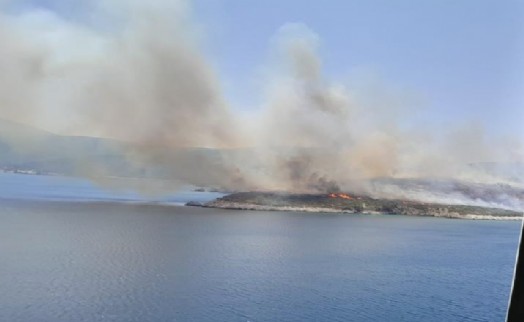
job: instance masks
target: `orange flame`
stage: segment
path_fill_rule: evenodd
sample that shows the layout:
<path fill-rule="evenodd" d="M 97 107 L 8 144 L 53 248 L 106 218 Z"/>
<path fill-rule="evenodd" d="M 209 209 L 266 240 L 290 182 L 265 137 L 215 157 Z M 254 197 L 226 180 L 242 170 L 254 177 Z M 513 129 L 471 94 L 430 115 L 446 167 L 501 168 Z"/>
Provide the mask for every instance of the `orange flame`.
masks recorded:
<path fill-rule="evenodd" d="M 351 200 L 354 198 L 350 196 L 350 195 L 342 193 L 330 193 L 328 196 L 328 197 L 333 198 L 340 198 L 344 199 Z"/>

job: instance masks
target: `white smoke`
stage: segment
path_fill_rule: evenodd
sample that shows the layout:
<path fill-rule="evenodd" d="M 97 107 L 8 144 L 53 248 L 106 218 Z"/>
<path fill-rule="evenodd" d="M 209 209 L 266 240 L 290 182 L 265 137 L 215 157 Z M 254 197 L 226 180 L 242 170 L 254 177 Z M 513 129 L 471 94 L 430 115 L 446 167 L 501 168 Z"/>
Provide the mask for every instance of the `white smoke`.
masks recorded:
<path fill-rule="evenodd" d="M 129 142 L 125 154 L 132 165 L 163 167 L 168 178 L 198 185 L 224 186 L 233 189 L 281 189 L 297 191 L 309 191 L 366 188 L 361 182 L 378 177 L 400 177 L 457 176 L 465 164 L 481 160 L 511 161 L 522 149 L 519 143 L 505 145 L 493 138 L 488 138 L 480 126 L 467 126 L 458 130 L 442 128 L 442 133 L 431 133 L 422 126 L 407 126 L 407 121 L 416 110 L 409 97 L 372 87 L 354 88 L 345 83 L 331 80 L 325 75 L 318 51 L 320 37 L 302 24 L 284 24 L 272 41 L 275 60 L 262 92 L 266 93 L 263 105 L 246 120 L 233 112 L 222 92 L 221 83 L 210 59 L 201 51 L 202 29 L 194 20 L 190 1 L 146 1 L 81 1 L 84 11 L 80 16 L 70 17 L 25 2 L 5 1 L 0 18 L 0 117 L 64 133 L 107 137 Z M 223 150 L 212 158 L 203 153 L 187 158 L 181 148 L 206 147 Z M 231 150 L 248 146 L 249 150 Z"/>

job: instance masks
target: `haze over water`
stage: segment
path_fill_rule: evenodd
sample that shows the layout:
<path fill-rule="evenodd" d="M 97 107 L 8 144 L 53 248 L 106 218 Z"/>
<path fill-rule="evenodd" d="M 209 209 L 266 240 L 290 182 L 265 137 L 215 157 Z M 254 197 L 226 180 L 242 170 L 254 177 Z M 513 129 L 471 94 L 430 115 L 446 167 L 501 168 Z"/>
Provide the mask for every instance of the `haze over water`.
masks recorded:
<path fill-rule="evenodd" d="M 514 222 L 451 220 L 434 218 L 235 211 L 109 201 L 115 197 L 81 181 L 46 177 L 1 174 L 0 179 L 0 294 L 0 321 L 500 321 L 504 319 L 512 275 L 520 223 Z M 88 202 L 73 201 L 75 194 L 95 196 Z M 63 198 L 40 198 L 43 191 Z"/>

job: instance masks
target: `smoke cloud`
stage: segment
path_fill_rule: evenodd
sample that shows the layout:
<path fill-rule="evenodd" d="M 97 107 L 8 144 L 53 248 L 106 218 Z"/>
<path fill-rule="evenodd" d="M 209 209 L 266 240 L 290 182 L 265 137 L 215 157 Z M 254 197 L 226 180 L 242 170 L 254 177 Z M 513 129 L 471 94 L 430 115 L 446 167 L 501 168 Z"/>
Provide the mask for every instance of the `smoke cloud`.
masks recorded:
<path fill-rule="evenodd" d="M 138 1 L 109 0 L 81 2 L 84 12 L 70 17 L 25 3 L 5 1 L 0 21 L 0 117 L 52 130 L 57 133 L 106 137 L 125 142 L 123 152 L 130 167 L 160 168 L 163 179 L 201 186 L 211 186 L 237 190 L 257 189 L 299 191 L 370 190 L 369 180 L 379 178 L 456 177 L 483 179 L 476 170 L 464 166 L 475 161 L 520 161 L 522 148 L 518 142 L 510 144 L 487 137 L 480 125 L 467 124 L 459 129 L 442 129 L 440 133 L 433 133 L 409 121 L 420 107 L 409 94 L 385 90 L 379 86 L 352 87 L 326 78 L 318 51 L 321 39 L 304 24 L 285 24 L 270 42 L 274 59 L 269 67 L 271 71 L 260 91 L 266 94 L 260 107 L 246 118 L 235 113 L 222 92 L 220 79 L 202 48 L 203 30 L 194 20 L 190 3 L 182 0 Z"/>

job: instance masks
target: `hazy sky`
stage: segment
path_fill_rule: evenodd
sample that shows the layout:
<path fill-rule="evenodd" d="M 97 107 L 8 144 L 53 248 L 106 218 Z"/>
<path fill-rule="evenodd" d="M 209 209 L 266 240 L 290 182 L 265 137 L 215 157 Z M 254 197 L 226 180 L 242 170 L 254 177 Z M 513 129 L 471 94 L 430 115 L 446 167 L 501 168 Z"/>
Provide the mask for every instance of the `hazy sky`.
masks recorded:
<path fill-rule="evenodd" d="M 377 83 L 394 91 L 407 91 L 427 108 L 419 118 L 432 124 L 445 124 L 450 121 L 465 120 L 482 123 L 491 131 L 509 132 L 524 137 L 520 130 L 524 117 L 524 1 L 514 0 L 497 1 L 493 0 L 431 1 L 395 0 L 370 1 L 358 0 L 325 0 L 321 1 L 283 0 L 248 1 L 243 0 L 196 0 L 193 5 L 195 18 L 202 34 L 202 43 L 206 54 L 219 73 L 225 95 L 237 111 L 248 110 L 258 105 L 262 96 L 260 83 L 269 59 L 272 39 L 279 28 L 287 23 L 303 23 L 319 36 L 320 50 L 327 76 L 332 80 L 354 83 Z M 97 20 L 85 16 L 90 1 L 31 0 L 27 1 L 10 1 L 10 9 L 15 11 L 28 6 L 46 8 L 69 20 Z"/>
<path fill-rule="evenodd" d="M 386 86 L 405 89 L 420 95 L 430 111 L 426 117 L 445 120 L 464 119 L 477 120 L 495 129 L 517 131 L 522 127 L 524 117 L 524 1 L 467 0 L 457 1 L 436 0 L 430 1 L 397 0 L 369 1 L 341 0 L 309 1 L 293 0 L 281 1 L 277 0 L 255 1 L 229 0 L 222 1 L 200 0 L 196 2 L 196 14 L 207 29 L 207 42 L 222 74 L 228 81 L 226 89 L 229 96 L 240 105 L 250 105 L 255 94 L 257 69 L 267 57 L 269 41 L 277 29 L 286 22 L 303 22 L 319 35 L 322 55 L 327 72 L 331 77 L 341 79 L 364 77 L 378 78 Z"/>

